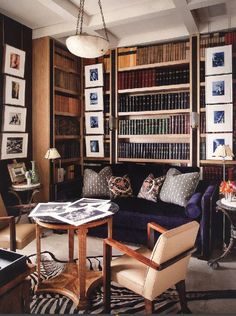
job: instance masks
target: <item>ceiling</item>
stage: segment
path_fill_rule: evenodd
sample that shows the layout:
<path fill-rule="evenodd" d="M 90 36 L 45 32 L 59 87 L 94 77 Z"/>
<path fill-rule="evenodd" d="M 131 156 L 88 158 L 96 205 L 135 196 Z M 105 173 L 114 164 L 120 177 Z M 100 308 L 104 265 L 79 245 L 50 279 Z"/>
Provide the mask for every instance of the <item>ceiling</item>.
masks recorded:
<path fill-rule="evenodd" d="M 188 36 L 193 34 L 210 32 L 232 28 L 236 28 L 236 0 L 101 0 L 110 42 L 112 47 L 118 47 L 127 46 L 172 40 Z M 79 0 L 0 0 L 0 12 L 8 16 L 33 29 L 33 38 L 37 38 L 45 36 L 51 36 L 63 42 L 67 36 L 75 34 L 76 23 L 78 12 Z M 83 27 L 85 33 L 103 35 L 103 28 L 102 21 L 97 0 L 85 0 L 85 7 L 84 23 Z"/>

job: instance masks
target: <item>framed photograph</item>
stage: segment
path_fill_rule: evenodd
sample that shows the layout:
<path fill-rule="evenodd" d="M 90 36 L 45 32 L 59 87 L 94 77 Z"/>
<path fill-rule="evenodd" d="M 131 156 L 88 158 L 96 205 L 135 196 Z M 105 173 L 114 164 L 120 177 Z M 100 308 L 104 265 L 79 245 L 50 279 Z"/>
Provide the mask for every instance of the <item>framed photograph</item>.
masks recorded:
<path fill-rule="evenodd" d="M 24 77 L 25 65 L 25 55 L 26 55 L 25 51 L 21 50 L 6 44 L 4 50 L 4 56 L 3 69 L 3 73 L 4 73 L 12 75 L 23 78 Z"/>
<path fill-rule="evenodd" d="M 231 75 L 227 75 L 215 76 L 206 77 L 206 104 L 230 103 L 232 103 L 232 73 Z"/>
<path fill-rule="evenodd" d="M 101 135 L 97 136 L 87 136 L 85 137 L 86 147 L 86 156 L 89 157 L 104 157 L 104 151 L 103 136 Z"/>
<path fill-rule="evenodd" d="M 18 162 L 11 164 L 9 164 L 7 165 L 9 173 L 12 183 L 20 183 L 26 180 L 25 175 L 26 170 L 25 163 L 21 162 L 22 163 L 16 163 Z"/>
<path fill-rule="evenodd" d="M 214 157 L 213 154 L 216 149 L 219 145 L 229 145 L 231 149 L 232 148 L 234 147 L 232 146 L 233 140 L 232 133 L 214 133 L 212 134 L 207 134 L 206 137 L 206 159 L 210 159 L 219 160 L 219 157 Z M 225 158 L 228 160 L 232 160 L 232 157 Z"/>
<path fill-rule="evenodd" d="M 206 107 L 206 132 L 232 132 L 233 130 L 233 107 L 232 103 L 230 104 L 219 104 L 215 105 L 207 104 Z"/>
<path fill-rule="evenodd" d="M 5 77 L 4 96 L 4 103 L 7 104 L 17 105 L 21 106 L 25 106 L 25 80 L 9 76 L 7 76 Z"/>
<path fill-rule="evenodd" d="M 85 87 L 94 87 L 103 86 L 103 65 L 101 62 L 100 64 L 96 64 L 85 66 Z"/>
<path fill-rule="evenodd" d="M 99 112 L 85 112 L 85 120 L 86 130 L 86 134 L 104 134 L 104 123 L 103 112 L 101 111 Z"/>
<path fill-rule="evenodd" d="M 88 111 L 96 111 L 103 110 L 103 88 L 101 87 L 97 88 L 93 88 L 85 89 L 85 110 Z"/>
<path fill-rule="evenodd" d="M 1 145 L 1 159 L 8 159 L 23 158 L 27 157 L 28 138 L 28 134 L 26 133 L 18 134 L 20 133 L 4 133 L 2 134 Z"/>
<path fill-rule="evenodd" d="M 27 109 L 22 107 L 8 106 L 4 106 L 3 109 L 3 116 L 2 131 L 7 132 L 25 132 L 26 124 L 26 117 Z"/>
<path fill-rule="evenodd" d="M 224 45 L 226 46 L 222 46 L 206 48 L 206 52 L 205 73 L 206 75 L 210 75 L 223 74 L 232 73 L 232 45 Z"/>

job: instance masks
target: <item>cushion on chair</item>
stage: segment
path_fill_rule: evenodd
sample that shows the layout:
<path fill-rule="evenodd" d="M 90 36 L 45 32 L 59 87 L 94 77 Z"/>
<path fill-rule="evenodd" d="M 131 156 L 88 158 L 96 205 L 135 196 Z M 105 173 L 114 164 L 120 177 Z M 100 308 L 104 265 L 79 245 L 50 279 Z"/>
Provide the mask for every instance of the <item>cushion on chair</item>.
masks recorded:
<path fill-rule="evenodd" d="M 29 223 L 23 224 L 20 223 L 16 224 L 16 248 L 18 249 L 22 249 L 28 244 L 35 239 L 36 233 L 35 224 L 27 224 Z M 0 247 L 5 248 L 9 248 L 9 244 L 10 240 L 9 241 L 10 236 L 9 227 L 3 228 L 5 229 L 0 230 Z"/>
<path fill-rule="evenodd" d="M 3 201 L 1 194 L 0 195 L 0 218 L 3 217 L 8 216 L 5 206 L 4 202 Z M 3 228 L 8 226 L 8 223 L 6 222 L 0 222 L 0 231 Z"/>

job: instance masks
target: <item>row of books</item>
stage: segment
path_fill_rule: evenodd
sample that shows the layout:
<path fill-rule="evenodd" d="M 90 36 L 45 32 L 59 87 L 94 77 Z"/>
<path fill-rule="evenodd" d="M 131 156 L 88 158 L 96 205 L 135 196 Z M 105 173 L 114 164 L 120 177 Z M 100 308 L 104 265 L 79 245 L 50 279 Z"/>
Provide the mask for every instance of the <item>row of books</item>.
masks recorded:
<path fill-rule="evenodd" d="M 106 91 L 110 91 L 110 75 L 108 73 L 104 73 L 104 90 Z"/>
<path fill-rule="evenodd" d="M 202 139 L 201 137 L 200 142 L 200 160 L 205 160 L 206 158 L 206 143 L 205 139 Z"/>
<path fill-rule="evenodd" d="M 58 69 L 55 69 L 55 86 L 76 92 L 78 92 L 80 87 L 79 86 L 80 81 L 79 80 L 78 76 L 76 74 L 70 73 L 65 72 Z"/>
<path fill-rule="evenodd" d="M 104 113 L 110 113 L 110 95 L 104 95 L 103 101 L 104 103 Z"/>
<path fill-rule="evenodd" d="M 182 60 L 189 59 L 189 42 L 184 41 L 184 42 L 169 43 L 154 45 L 138 47 L 127 47 L 118 49 L 118 69 L 130 67 L 133 67 L 137 65 L 142 65 L 165 62 Z"/>
<path fill-rule="evenodd" d="M 110 51 L 109 51 L 106 53 L 107 54 L 101 57 L 99 57 L 97 62 L 99 63 L 103 63 L 104 71 L 105 72 L 110 72 L 111 64 L 111 62 Z"/>
<path fill-rule="evenodd" d="M 119 120 L 119 135 L 148 135 L 171 134 L 190 134 L 190 120 L 188 114 L 183 115 L 173 115 L 167 118 L 140 119 L 133 119 Z"/>
<path fill-rule="evenodd" d="M 146 111 L 155 111 L 164 110 L 181 109 L 185 109 L 189 108 L 190 104 L 189 105 L 190 99 L 190 93 L 186 91 L 187 92 L 167 93 L 150 94 L 140 95 L 133 95 L 123 94 L 119 96 L 119 112 Z"/>
<path fill-rule="evenodd" d="M 205 108 L 205 89 L 206 88 L 202 87 L 200 89 L 200 106 L 201 108 Z"/>
<path fill-rule="evenodd" d="M 56 47 L 55 50 L 54 59 L 54 63 L 55 65 L 63 68 L 72 69 L 77 72 L 78 70 L 78 66 L 76 58 L 72 58 L 74 57 L 63 49 L 58 47 Z"/>
<path fill-rule="evenodd" d="M 118 89 L 122 90 L 123 89 L 127 89 L 147 87 L 167 85 L 172 85 L 176 84 L 189 83 L 189 67 L 183 67 L 181 68 L 174 68 L 170 69 L 170 68 L 159 70 L 161 69 L 154 68 L 142 70 L 134 70 L 127 72 L 118 72 Z"/>
<path fill-rule="evenodd" d="M 205 82 L 205 64 L 206 63 L 202 62 L 200 64 L 200 82 Z"/>
<path fill-rule="evenodd" d="M 205 58 L 205 48 L 217 46 L 224 45 L 225 43 L 225 37 L 224 33 L 213 33 L 211 34 L 201 35 L 200 40 L 200 58 Z"/>
<path fill-rule="evenodd" d="M 139 143 L 123 142 L 118 144 L 118 158 L 129 158 L 152 159 L 163 159 L 184 160 L 189 160 L 190 156 L 190 143 Z"/>
<path fill-rule="evenodd" d="M 225 45 L 232 44 L 233 51 L 235 51 L 236 49 L 236 32 L 234 31 L 229 31 L 231 32 L 227 32 L 225 35 Z"/>
<path fill-rule="evenodd" d="M 56 116 L 55 119 L 55 134 L 58 135 L 79 135 L 80 131 L 80 126 L 79 122 L 76 118 L 72 117 Z"/>
<path fill-rule="evenodd" d="M 59 168 L 57 167 L 55 167 L 55 173 L 54 180 L 56 183 L 61 182 L 65 180 L 71 180 L 75 178 L 75 165 L 71 164 L 73 165 L 68 165 L 63 167 L 64 171 L 64 177 L 61 177 L 60 173 L 59 172 Z"/>
<path fill-rule="evenodd" d="M 65 159 L 76 158 L 80 157 L 80 143 L 77 141 L 70 141 L 62 142 L 58 141 L 56 145 L 57 149 L 60 154 L 62 159 Z"/>
<path fill-rule="evenodd" d="M 106 143 L 105 141 L 104 146 L 104 157 L 108 158 L 109 156 L 110 158 L 110 143 L 108 142 Z"/>
<path fill-rule="evenodd" d="M 62 112 L 64 112 L 74 114 L 80 114 L 80 111 L 79 100 L 75 98 L 71 97 L 63 96 L 64 95 L 55 94 L 54 100 L 55 102 L 55 111 Z"/>
<path fill-rule="evenodd" d="M 110 120 L 106 119 L 104 121 L 104 133 L 105 135 L 109 135 L 110 130 L 109 129 L 109 121 Z"/>
<path fill-rule="evenodd" d="M 214 182 L 218 180 L 220 183 L 223 179 L 223 170 L 222 166 L 219 166 L 213 165 L 211 166 L 204 166 L 202 167 L 203 171 L 203 179 L 206 180 L 210 180 L 214 181 Z M 227 180 L 234 180 L 235 178 L 236 172 L 236 168 L 234 167 L 226 167 L 226 173 L 225 175 Z"/>
<path fill-rule="evenodd" d="M 206 114 L 205 112 L 201 112 L 200 115 L 200 133 L 206 133 Z"/>

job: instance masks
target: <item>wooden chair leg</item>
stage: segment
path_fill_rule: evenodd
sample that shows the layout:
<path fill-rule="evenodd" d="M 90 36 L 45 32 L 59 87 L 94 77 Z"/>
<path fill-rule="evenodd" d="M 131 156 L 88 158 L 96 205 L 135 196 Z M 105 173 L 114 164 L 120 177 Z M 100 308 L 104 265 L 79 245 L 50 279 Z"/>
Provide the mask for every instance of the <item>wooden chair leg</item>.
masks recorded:
<path fill-rule="evenodd" d="M 144 299 L 145 305 L 145 314 L 153 314 L 154 306 L 153 301 L 147 300 L 149 299 Z"/>
<path fill-rule="evenodd" d="M 191 314 L 191 312 L 187 305 L 186 293 L 185 280 L 182 280 L 175 285 L 179 296 L 181 308 L 182 313 L 187 314 Z"/>
<path fill-rule="evenodd" d="M 111 280 L 111 269 L 110 265 L 112 252 L 111 246 L 107 245 L 104 241 L 103 250 L 103 256 L 104 260 L 103 265 L 103 290 L 104 294 L 103 298 L 104 308 L 104 314 L 109 314 L 110 312 L 111 306 L 110 308 L 111 292 L 110 286 Z"/>

